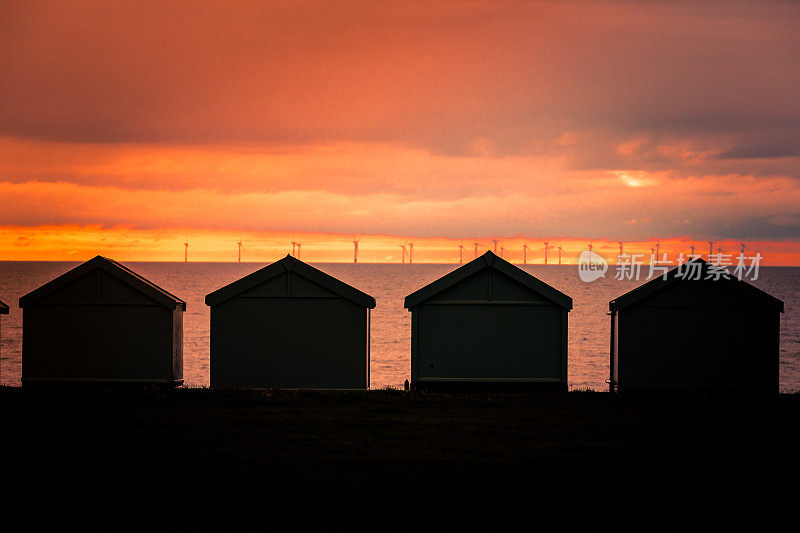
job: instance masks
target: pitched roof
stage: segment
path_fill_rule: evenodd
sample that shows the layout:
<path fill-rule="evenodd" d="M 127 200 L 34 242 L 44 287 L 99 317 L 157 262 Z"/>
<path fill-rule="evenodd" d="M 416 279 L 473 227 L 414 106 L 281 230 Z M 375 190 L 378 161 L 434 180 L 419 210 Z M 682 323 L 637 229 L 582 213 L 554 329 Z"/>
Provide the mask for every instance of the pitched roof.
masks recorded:
<path fill-rule="evenodd" d="M 676 283 L 694 281 L 683 278 L 681 267 L 679 266 L 667 272 L 665 281 L 664 276 L 658 276 L 609 302 L 609 310 L 613 312 L 622 309 L 638 302 Z M 734 276 L 727 278 L 721 277 L 713 282 L 721 283 L 733 290 L 739 291 L 743 294 L 766 305 L 775 307 L 782 313 L 784 309 L 784 303 L 768 293 Z M 701 258 L 695 258 L 684 264 L 699 263 L 700 277 L 702 279 L 709 275 L 709 270 L 714 266 Z"/>
<path fill-rule="evenodd" d="M 9 312 L 9 306 L 4 303 L 1 300 L 0 303 L 0 314 L 8 314 Z"/>
<path fill-rule="evenodd" d="M 205 298 L 206 305 L 211 306 L 217 305 L 286 272 L 292 272 L 360 306 L 371 309 L 376 306 L 375 298 L 287 254 L 284 258 L 271 264 L 209 294 Z"/>
<path fill-rule="evenodd" d="M 186 311 L 186 303 L 173 295 L 130 269 L 111 259 L 99 255 L 80 265 L 20 298 L 19 307 L 34 304 L 42 298 L 70 284 L 87 274 L 98 269 L 103 271 L 142 293 L 161 305 L 170 309 L 180 308 Z"/>
<path fill-rule="evenodd" d="M 556 304 L 568 310 L 572 309 L 572 299 L 568 296 L 514 265 L 497 256 L 491 250 L 486 253 L 409 295 L 405 299 L 405 308 L 411 308 L 415 307 L 445 290 L 465 280 L 478 272 L 488 269 L 502 274 L 521 284 Z"/>

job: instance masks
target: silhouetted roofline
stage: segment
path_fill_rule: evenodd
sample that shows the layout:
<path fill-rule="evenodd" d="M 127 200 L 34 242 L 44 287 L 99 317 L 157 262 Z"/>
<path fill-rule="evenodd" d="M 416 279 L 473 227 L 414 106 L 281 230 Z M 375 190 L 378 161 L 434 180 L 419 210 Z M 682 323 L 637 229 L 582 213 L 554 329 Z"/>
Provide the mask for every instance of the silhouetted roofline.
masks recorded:
<path fill-rule="evenodd" d="M 657 277 L 610 301 L 608 310 L 615 312 L 630 306 L 680 281 L 690 282 L 694 280 L 685 280 L 678 276 L 680 265 L 667 272 L 667 279 L 663 280 L 663 275 Z M 768 293 L 731 275 L 730 279 L 720 278 L 714 283 L 723 283 L 743 293 L 753 299 L 762 301 L 765 305 L 774 306 L 782 313 L 784 312 L 784 303 Z M 707 274 L 710 264 L 701 258 L 694 258 L 686 263 L 699 263 L 701 267 L 700 278 L 704 278 Z"/>
<path fill-rule="evenodd" d="M 377 305 L 373 297 L 320 270 L 313 267 L 287 254 L 284 258 L 260 269 L 205 296 L 205 303 L 209 306 L 214 306 L 234 297 L 286 272 L 293 272 L 350 301 L 359 306 L 372 309 Z"/>
<path fill-rule="evenodd" d="M 166 308 L 173 309 L 181 308 L 186 311 L 186 303 L 182 300 L 123 265 L 111 259 L 99 255 L 80 265 L 20 298 L 19 303 L 20 308 L 33 304 L 48 295 L 66 286 L 92 271 L 99 269 L 118 279 L 129 286 L 136 289 L 140 292 Z"/>
<path fill-rule="evenodd" d="M 412 293 L 405 298 L 404 308 L 410 309 L 423 303 L 446 289 L 459 283 L 471 276 L 487 268 L 503 274 L 518 282 L 559 306 L 568 310 L 572 310 L 572 299 L 568 296 L 514 265 L 496 255 L 490 251 L 440 278 Z"/>
<path fill-rule="evenodd" d="M 9 312 L 9 306 L 4 303 L 1 300 L 0 303 L 0 314 L 8 314 Z"/>

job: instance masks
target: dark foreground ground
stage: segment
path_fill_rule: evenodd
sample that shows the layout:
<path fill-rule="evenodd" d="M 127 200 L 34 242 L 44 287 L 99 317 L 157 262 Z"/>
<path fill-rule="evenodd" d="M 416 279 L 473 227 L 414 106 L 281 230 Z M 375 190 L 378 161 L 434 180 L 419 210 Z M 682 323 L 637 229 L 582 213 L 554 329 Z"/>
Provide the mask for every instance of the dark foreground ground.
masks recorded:
<path fill-rule="evenodd" d="M 25 390 L 0 387 L 0 471 L 2 475 L 0 523 L 9 526 L 22 516 L 22 527 L 76 524 L 80 530 L 145 529 L 149 530 L 210 529 L 225 531 L 287 529 L 417 530 L 463 528 L 533 530 L 544 524 L 564 530 L 686 530 L 796 529 L 800 464 L 800 396 L 753 398 L 708 396 L 612 396 L 601 392 L 530 395 L 413 394 L 390 391 L 350 392 L 220 392 L 205 390 Z"/>

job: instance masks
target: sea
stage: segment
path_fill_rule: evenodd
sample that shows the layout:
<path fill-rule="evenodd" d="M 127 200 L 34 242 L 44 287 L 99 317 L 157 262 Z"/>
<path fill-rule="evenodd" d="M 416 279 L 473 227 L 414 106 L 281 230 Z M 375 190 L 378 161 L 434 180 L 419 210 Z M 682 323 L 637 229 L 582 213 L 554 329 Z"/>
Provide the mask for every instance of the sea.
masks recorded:
<path fill-rule="evenodd" d="M 410 349 L 411 327 L 410 313 L 403 307 L 405 296 L 453 270 L 460 265 L 436 264 L 378 264 L 310 263 L 315 267 L 373 296 L 378 304 L 372 312 L 371 347 L 371 388 L 401 388 L 410 376 Z M 604 391 L 608 389 L 609 333 L 608 302 L 642 283 L 646 279 L 616 279 L 613 267 L 603 277 L 591 282 L 582 282 L 576 265 L 519 265 L 522 269 L 572 297 L 574 307 L 569 316 L 568 361 L 569 388 Z M 264 266 L 264 263 L 216 263 L 124 262 L 127 266 L 185 301 L 187 309 L 184 319 L 184 379 L 186 387 L 207 387 L 209 383 L 209 309 L 204 302 L 205 295 Z M 14 386 L 21 385 L 22 331 L 22 312 L 17 305 L 20 297 L 79 264 L 66 262 L 24 262 L 0 261 L 0 299 L 10 306 L 10 315 L 0 315 L 0 384 Z M 782 392 L 800 392 L 800 267 L 761 267 L 755 280 L 748 281 L 785 302 L 785 311 L 781 319 L 780 358 L 780 387 Z M 709 331 L 709 335 L 721 336 L 736 334 L 730 331 Z"/>

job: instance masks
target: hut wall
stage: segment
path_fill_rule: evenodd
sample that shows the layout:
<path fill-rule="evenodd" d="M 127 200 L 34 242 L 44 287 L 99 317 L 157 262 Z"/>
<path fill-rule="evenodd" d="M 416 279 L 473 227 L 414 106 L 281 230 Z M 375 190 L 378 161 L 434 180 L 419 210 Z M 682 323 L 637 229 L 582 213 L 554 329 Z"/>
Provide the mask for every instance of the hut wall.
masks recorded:
<path fill-rule="evenodd" d="M 23 380 L 103 380 L 174 382 L 182 379 L 182 309 L 172 310 L 159 305 L 140 292 L 101 270 L 95 270 L 28 306 L 23 309 Z"/>
<path fill-rule="evenodd" d="M 412 310 L 412 381 L 447 381 L 452 380 L 475 381 L 524 381 L 567 382 L 567 310 L 553 304 L 537 293 L 502 274 L 488 270 L 480 272 L 441 292 Z"/>
<path fill-rule="evenodd" d="M 40 379 L 64 379 L 152 381 L 156 382 L 180 379 L 175 370 L 179 362 L 174 360 L 174 318 L 171 310 L 158 306 L 69 304 L 53 305 L 36 304 L 23 308 L 23 380 Z"/>
<path fill-rule="evenodd" d="M 539 378 L 562 379 L 565 353 L 562 357 L 564 331 L 562 325 L 566 311 L 554 306 L 533 306 L 493 304 L 488 302 L 484 304 L 439 305 L 435 304 L 422 305 L 414 310 L 416 346 L 415 363 L 417 379 L 494 379 Z"/>
<path fill-rule="evenodd" d="M 358 305 L 297 274 L 289 272 L 270 279 L 247 291 L 211 307 L 211 386 L 251 387 L 366 388 L 368 383 L 369 310 Z"/>
<path fill-rule="evenodd" d="M 772 391 L 778 391 L 779 328 L 780 316 L 778 312 L 760 309 L 738 299 L 737 295 L 725 290 L 722 284 L 694 284 L 685 283 L 658 293 L 648 299 L 618 311 L 618 378 L 620 390 L 642 388 L 758 389 Z"/>

